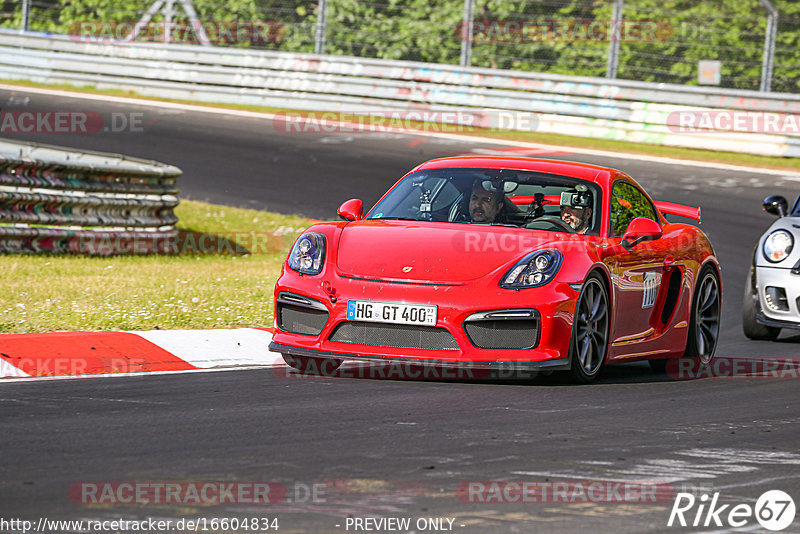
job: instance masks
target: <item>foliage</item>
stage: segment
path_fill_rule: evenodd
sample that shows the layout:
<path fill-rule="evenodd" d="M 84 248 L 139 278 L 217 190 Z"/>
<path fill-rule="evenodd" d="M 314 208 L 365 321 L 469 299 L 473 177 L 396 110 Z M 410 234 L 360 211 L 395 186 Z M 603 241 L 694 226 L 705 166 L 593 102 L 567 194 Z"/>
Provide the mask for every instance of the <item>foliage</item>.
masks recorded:
<path fill-rule="evenodd" d="M 759 90 L 767 16 L 760 0 L 624 0 L 623 20 L 657 28 L 655 38 L 624 38 L 620 43 L 618 78 L 663 83 L 697 84 L 698 60 L 716 59 L 722 62 L 722 87 Z M 610 44 L 608 38 L 588 38 L 580 32 L 592 22 L 608 26 L 613 20 L 611 0 L 475 0 L 472 66 L 605 77 Z M 463 36 L 464 0 L 328 0 L 325 53 L 454 64 L 459 62 Z M 265 21 L 275 25 L 275 39 L 260 43 L 236 42 L 237 46 L 255 46 L 297 52 L 313 52 L 320 3 L 296 0 L 193 0 L 199 17 L 205 21 Z M 66 33 L 74 23 L 82 21 L 137 21 L 152 2 L 148 0 L 38 0 L 32 3 L 31 30 Z M 800 3 L 795 0 L 772 0 L 780 12 L 772 90 L 792 93 L 800 90 Z M 19 27 L 21 16 L 20 1 L 0 3 L 0 27 Z M 525 23 L 551 28 L 550 32 L 538 36 L 513 29 Z M 176 21 L 186 21 L 184 11 L 176 4 Z M 552 28 L 564 23 L 570 30 L 560 34 Z M 160 14 L 153 21 L 164 20 Z"/>
<path fill-rule="evenodd" d="M 638 217 L 643 217 L 655 220 L 655 214 L 652 206 L 647 198 L 635 187 L 625 182 L 617 182 L 614 186 L 611 194 L 612 198 L 610 217 L 611 221 L 613 235 L 622 235 L 631 221 Z"/>

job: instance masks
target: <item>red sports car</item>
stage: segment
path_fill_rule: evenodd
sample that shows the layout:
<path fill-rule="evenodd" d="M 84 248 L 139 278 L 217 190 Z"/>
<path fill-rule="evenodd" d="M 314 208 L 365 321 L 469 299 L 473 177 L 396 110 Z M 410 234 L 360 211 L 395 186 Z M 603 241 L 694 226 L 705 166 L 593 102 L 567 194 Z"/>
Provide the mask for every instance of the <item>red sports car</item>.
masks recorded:
<path fill-rule="evenodd" d="M 721 302 L 720 267 L 707 236 L 694 225 L 667 222 L 664 213 L 700 220 L 700 209 L 652 200 L 637 182 L 619 170 L 581 163 L 524 158 L 460 157 L 432 160 L 418 166 L 399 180 L 365 216 L 361 200 L 348 200 L 337 211 L 344 221 L 317 223 L 305 231 L 293 245 L 275 288 L 275 333 L 269 349 L 282 353 L 288 364 L 301 370 L 336 368 L 344 359 L 510 370 L 568 370 L 579 383 L 594 380 L 603 365 L 644 359 L 662 370 L 667 359 L 686 356 L 707 364 L 713 356 L 719 335 Z"/>

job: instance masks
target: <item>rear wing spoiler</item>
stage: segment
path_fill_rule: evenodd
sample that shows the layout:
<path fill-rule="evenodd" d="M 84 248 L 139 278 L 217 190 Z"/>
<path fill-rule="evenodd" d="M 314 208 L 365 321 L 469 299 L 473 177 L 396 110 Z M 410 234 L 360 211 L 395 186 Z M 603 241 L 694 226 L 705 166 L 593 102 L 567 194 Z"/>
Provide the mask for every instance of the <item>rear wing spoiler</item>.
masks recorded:
<path fill-rule="evenodd" d="M 692 207 L 668 202 L 658 201 L 654 202 L 658 210 L 665 214 L 669 214 L 689 218 L 695 220 L 699 223 L 701 222 L 701 211 L 700 207 Z"/>

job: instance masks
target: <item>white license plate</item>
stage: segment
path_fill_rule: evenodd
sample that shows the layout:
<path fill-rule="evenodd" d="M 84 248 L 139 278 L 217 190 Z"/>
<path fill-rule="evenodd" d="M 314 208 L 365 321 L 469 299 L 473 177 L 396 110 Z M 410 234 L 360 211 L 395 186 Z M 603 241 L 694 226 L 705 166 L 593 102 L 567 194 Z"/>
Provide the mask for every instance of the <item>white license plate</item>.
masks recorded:
<path fill-rule="evenodd" d="M 401 324 L 409 324 L 435 326 L 437 321 L 437 306 L 433 305 L 413 304 L 356 300 L 348 300 L 347 315 L 348 320 Z"/>

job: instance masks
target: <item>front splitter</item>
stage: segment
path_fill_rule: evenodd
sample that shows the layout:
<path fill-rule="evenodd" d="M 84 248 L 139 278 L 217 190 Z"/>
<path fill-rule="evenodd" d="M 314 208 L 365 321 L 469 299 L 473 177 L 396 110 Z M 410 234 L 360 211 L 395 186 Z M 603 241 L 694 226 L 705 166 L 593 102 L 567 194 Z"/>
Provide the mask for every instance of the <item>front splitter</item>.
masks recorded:
<path fill-rule="evenodd" d="M 291 355 L 327 359 L 352 360 L 369 361 L 394 364 L 406 364 L 476 369 L 492 371 L 558 371 L 570 369 L 569 358 L 564 358 L 544 361 L 530 362 L 508 361 L 463 361 L 428 359 L 386 357 L 355 354 L 343 354 L 296 347 L 271 342 L 269 346 L 270 351 Z"/>

